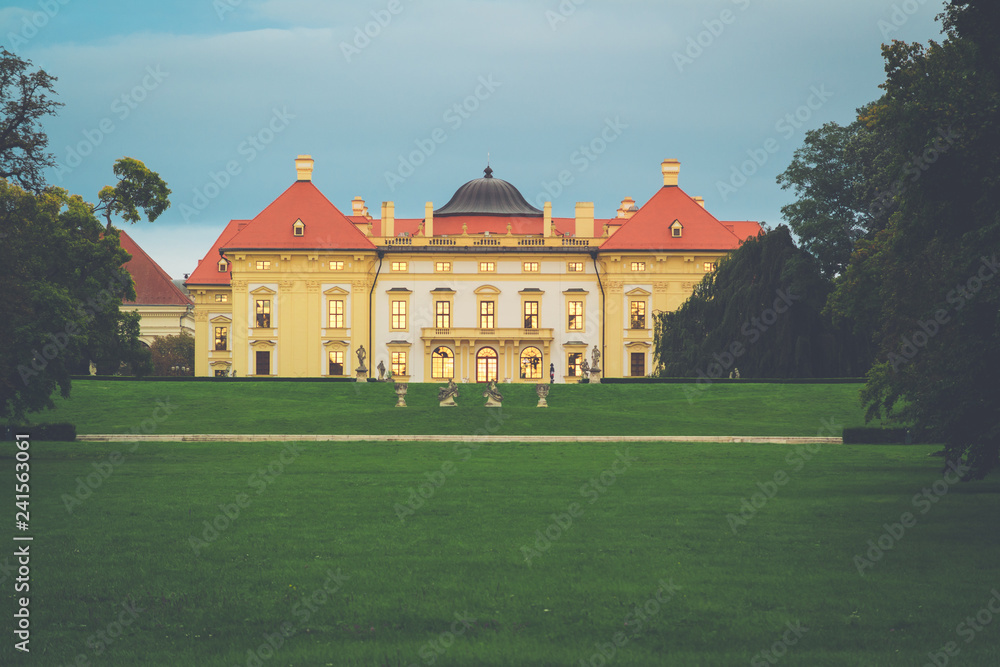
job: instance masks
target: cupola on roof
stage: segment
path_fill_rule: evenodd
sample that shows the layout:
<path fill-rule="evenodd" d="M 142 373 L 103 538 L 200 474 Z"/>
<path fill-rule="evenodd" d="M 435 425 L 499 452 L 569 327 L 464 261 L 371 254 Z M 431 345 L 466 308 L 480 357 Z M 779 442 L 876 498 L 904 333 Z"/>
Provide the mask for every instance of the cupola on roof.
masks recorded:
<path fill-rule="evenodd" d="M 484 171 L 484 177 L 472 180 L 461 186 L 444 206 L 434 211 L 434 216 L 481 215 L 508 216 L 542 216 L 543 212 L 528 203 L 514 185 L 492 176 L 493 171 L 488 165 Z"/>

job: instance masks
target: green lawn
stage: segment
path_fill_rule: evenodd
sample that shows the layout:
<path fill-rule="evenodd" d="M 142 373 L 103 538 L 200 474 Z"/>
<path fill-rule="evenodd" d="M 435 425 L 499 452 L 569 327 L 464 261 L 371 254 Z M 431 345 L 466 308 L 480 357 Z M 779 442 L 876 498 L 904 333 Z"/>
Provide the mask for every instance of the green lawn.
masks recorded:
<path fill-rule="evenodd" d="M 41 421 L 76 423 L 78 433 L 162 433 L 393 434 L 440 435 L 471 434 L 495 427 L 495 411 L 484 408 L 483 385 L 460 385 L 459 407 L 443 409 L 437 405 L 437 384 L 410 384 L 406 408 L 395 408 L 396 398 L 391 383 L 327 383 L 125 382 L 86 380 L 74 382 L 70 400 L 58 400 L 56 409 L 36 416 Z M 534 385 L 501 385 L 504 396 L 502 433 L 512 435 L 817 435 L 825 419 L 834 418 L 840 426 L 863 426 L 863 411 L 857 400 L 861 384 L 711 384 L 702 388 L 694 384 L 652 384 L 552 385 L 548 409 L 538 409 Z M 165 416 L 161 404 L 175 409 L 164 421 L 151 421 Z"/>
<path fill-rule="evenodd" d="M 972 631 L 965 618 L 981 613 L 1000 584 L 1000 479 L 953 486 L 941 481 L 940 458 L 927 457 L 934 447 L 824 445 L 812 454 L 797 446 L 657 444 L 470 445 L 433 443 L 247 444 L 168 443 L 112 444 L 34 442 L 31 451 L 31 655 L 15 653 L 10 632 L 0 645 L 0 665 L 244 666 L 383 665 L 602 665 L 595 652 L 620 642 L 609 665 L 770 665 L 760 651 L 778 649 L 782 666 L 919 665 L 951 641 L 960 652 L 948 665 L 1000 665 L 1000 621 Z M 880 540 L 889 548 L 861 577 L 854 559 Z M 907 511 L 917 521 L 894 539 L 884 534 Z M 8 617 L 14 606 L 12 576 L 0 575 Z M 744 498 L 760 505 L 731 530 Z M 402 507 L 425 483 L 423 504 L 411 511 Z M 938 481 L 933 504 L 913 497 Z M 2 470 L 13 470 L 12 445 L 5 444 Z"/>

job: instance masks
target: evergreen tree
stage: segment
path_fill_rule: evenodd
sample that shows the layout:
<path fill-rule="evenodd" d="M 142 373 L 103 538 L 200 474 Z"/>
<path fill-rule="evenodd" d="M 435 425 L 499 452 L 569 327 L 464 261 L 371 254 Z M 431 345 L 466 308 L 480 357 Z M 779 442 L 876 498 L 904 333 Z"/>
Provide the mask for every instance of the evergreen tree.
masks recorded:
<path fill-rule="evenodd" d="M 669 377 L 693 377 L 713 379 L 727 376 L 737 367 L 744 378 L 832 377 L 858 375 L 866 369 L 865 347 L 844 331 L 836 329 L 822 311 L 831 286 L 821 275 L 818 261 L 808 253 L 796 247 L 786 226 L 782 225 L 769 232 L 748 240 L 722 260 L 715 271 L 706 275 L 688 300 L 676 312 L 657 313 L 655 332 L 655 357 L 658 375 Z"/>

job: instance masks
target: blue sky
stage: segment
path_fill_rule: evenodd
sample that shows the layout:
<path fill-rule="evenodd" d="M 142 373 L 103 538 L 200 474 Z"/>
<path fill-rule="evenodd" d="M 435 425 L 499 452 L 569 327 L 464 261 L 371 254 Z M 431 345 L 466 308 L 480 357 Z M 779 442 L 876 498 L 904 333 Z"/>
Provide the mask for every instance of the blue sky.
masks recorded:
<path fill-rule="evenodd" d="M 680 185 L 691 195 L 701 195 L 717 218 L 781 223 L 780 209 L 791 197 L 774 183 L 809 130 L 831 121 L 850 123 L 857 107 L 876 98 L 885 75 L 879 45 L 888 39 L 938 40 L 941 0 L 843 0 L 837 3 L 748 0 L 677 1 L 515 0 L 376 0 L 352 3 L 315 0 L 162 0 L 156 3 L 24 0 L 0 10 L 0 43 L 55 76 L 62 110 L 44 125 L 60 168 L 49 171 L 49 181 L 92 200 L 102 185 L 111 183 L 113 160 L 126 155 L 143 160 L 171 185 L 173 206 L 158 220 L 127 229 L 174 278 L 191 271 L 229 219 L 253 217 L 295 180 L 294 157 L 305 152 L 316 159 L 314 182 L 345 214 L 358 194 L 376 214 L 382 201 L 394 200 L 398 217 L 422 217 L 425 201 L 441 207 L 461 184 L 482 174 L 488 152 L 496 177 L 511 181 L 534 205 L 550 199 L 556 216 L 572 216 L 576 201 L 593 201 L 598 217 L 611 217 L 624 196 L 643 204 L 662 183 L 659 164 L 665 158 L 681 159 Z"/>

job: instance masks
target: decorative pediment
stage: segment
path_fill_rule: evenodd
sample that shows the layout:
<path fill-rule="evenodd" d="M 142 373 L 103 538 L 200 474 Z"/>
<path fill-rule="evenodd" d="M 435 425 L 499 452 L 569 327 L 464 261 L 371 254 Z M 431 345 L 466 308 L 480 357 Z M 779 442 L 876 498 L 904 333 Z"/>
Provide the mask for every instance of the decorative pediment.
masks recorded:
<path fill-rule="evenodd" d="M 499 294 L 501 290 L 491 285 L 484 285 L 475 289 L 474 292 L 477 294 Z"/>
<path fill-rule="evenodd" d="M 276 291 L 272 289 L 265 286 L 262 286 L 250 291 L 250 294 L 258 296 L 276 295 Z"/>
<path fill-rule="evenodd" d="M 633 297 L 647 297 L 651 295 L 650 291 L 640 288 L 635 288 L 626 293 L 626 296 Z"/>
<path fill-rule="evenodd" d="M 232 320 L 230 317 L 224 315 L 220 315 L 208 320 L 212 323 L 218 325 L 231 324 Z"/>
<path fill-rule="evenodd" d="M 348 296 L 350 293 L 342 288 L 335 286 L 328 289 L 322 293 L 326 296 Z"/>

